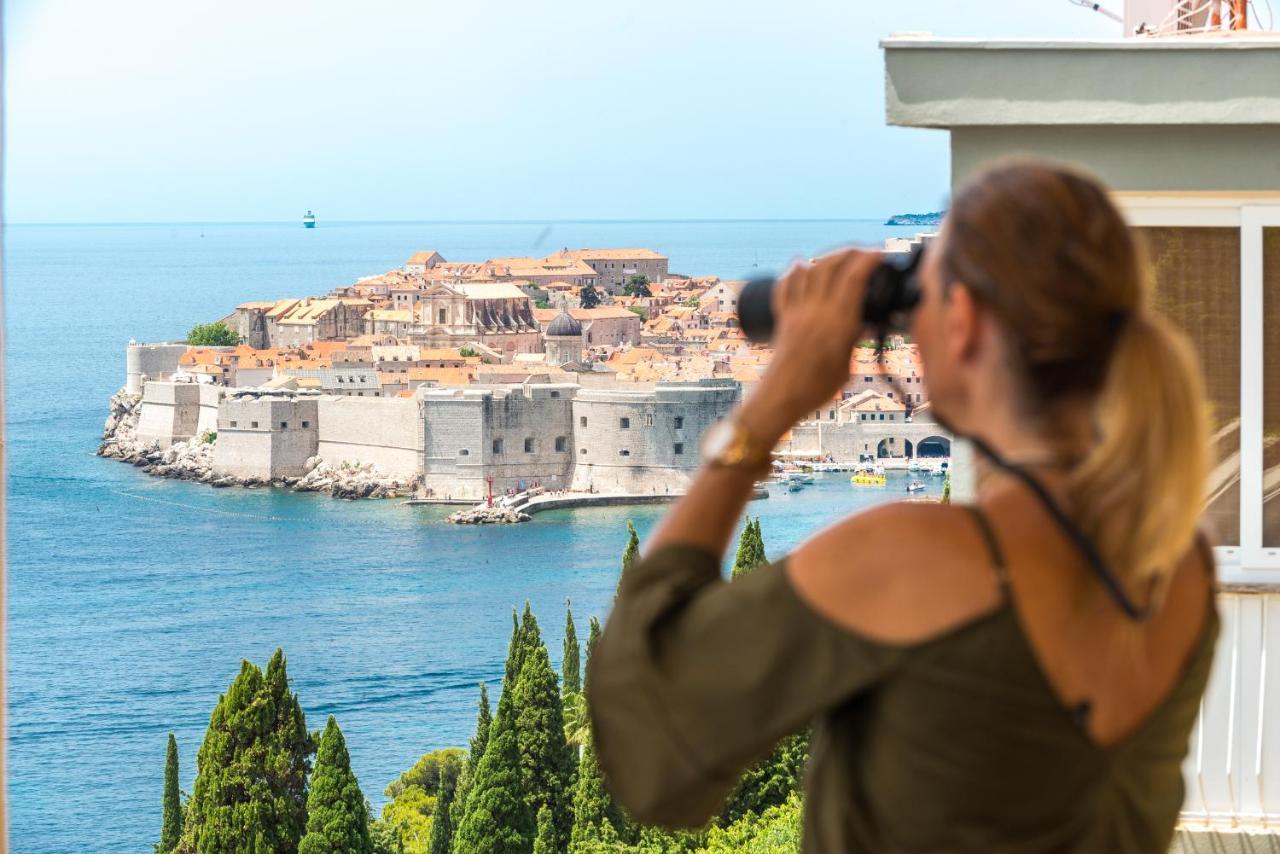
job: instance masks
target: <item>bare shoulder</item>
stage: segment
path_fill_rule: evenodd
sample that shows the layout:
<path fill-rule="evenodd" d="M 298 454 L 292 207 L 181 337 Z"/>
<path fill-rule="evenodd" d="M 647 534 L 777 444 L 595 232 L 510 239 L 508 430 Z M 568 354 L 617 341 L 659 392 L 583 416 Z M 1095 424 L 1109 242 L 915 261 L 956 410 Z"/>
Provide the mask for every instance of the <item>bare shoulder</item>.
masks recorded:
<path fill-rule="evenodd" d="M 788 559 L 789 579 L 798 596 L 822 616 L 851 631 L 885 643 L 908 644 L 923 641 L 971 621 L 999 606 L 1001 596 L 989 549 L 971 513 L 965 507 L 936 504 L 897 503 L 878 507 L 841 520 L 802 544 Z"/>

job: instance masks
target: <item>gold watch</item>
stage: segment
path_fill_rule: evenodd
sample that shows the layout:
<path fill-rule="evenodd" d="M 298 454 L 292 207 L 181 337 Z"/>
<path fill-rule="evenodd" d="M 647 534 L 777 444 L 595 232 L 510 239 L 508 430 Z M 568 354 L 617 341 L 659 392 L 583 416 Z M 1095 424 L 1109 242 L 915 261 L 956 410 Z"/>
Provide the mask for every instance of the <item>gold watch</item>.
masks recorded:
<path fill-rule="evenodd" d="M 701 455 L 705 464 L 715 467 L 730 467 L 751 470 L 764 469 L 770 464 L 773 448 L 757 438 L 735 417 L 718 422 L 707 431 L 701 443 Z"/>

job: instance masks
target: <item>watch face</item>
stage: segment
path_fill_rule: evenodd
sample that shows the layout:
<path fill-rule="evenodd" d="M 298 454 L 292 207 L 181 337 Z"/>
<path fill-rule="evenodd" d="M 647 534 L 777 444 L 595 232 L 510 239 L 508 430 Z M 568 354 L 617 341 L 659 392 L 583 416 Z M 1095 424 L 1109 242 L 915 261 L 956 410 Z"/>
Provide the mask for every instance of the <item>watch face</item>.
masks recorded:
<path fill-rule="evenodd" d="M 702 444 L 702 457 L 706 460 L 717 460 L 729 449 L 733 442 L 735 433 L 732 423 L 727 420 L 721 420 L 706 431 Z"/>

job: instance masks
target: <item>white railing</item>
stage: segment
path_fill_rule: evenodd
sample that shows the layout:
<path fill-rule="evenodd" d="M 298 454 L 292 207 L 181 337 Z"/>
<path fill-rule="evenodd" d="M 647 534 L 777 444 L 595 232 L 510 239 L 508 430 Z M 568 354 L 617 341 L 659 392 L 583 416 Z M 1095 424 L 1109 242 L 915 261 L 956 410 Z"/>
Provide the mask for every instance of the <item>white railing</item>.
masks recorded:
<path fill-rule="evenodd" d="M 1233 829 L 1255 831 L 1280 831 L 1280 671 L 1280 590 L 1257 591 L 1229 590 L 1218 595 L 1221 627 L 1213 671 L 1192 736 L 1184 771 L 1187 789 L 1181 824 L 1188 829 Z"/>

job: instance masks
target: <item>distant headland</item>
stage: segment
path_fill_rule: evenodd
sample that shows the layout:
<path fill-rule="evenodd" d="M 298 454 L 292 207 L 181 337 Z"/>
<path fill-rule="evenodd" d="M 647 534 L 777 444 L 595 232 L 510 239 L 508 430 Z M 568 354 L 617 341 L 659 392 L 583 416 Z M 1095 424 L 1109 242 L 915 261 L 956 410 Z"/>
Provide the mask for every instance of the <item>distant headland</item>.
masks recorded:
<path fill-rule="evenodd" d="M 903 214 L 892 216 L 885 222 L 886 225 L 895 226 L 911 226 L 934 225 L 940 224 L 946 211 L 912 214 Z"/>

